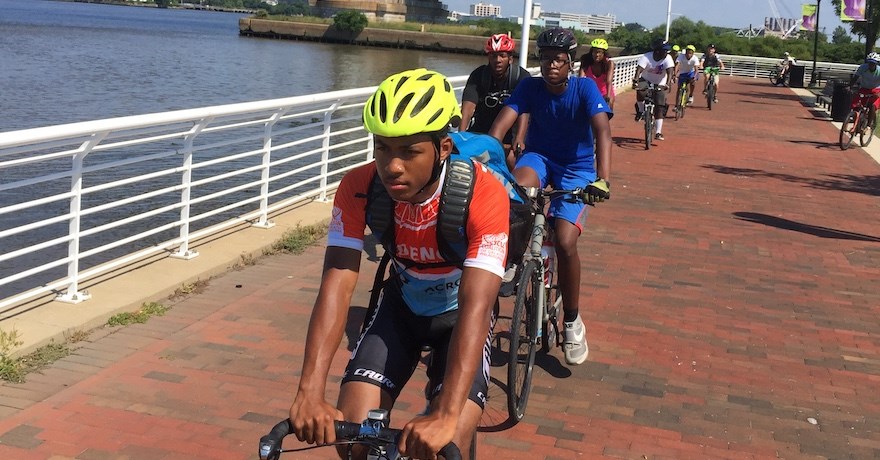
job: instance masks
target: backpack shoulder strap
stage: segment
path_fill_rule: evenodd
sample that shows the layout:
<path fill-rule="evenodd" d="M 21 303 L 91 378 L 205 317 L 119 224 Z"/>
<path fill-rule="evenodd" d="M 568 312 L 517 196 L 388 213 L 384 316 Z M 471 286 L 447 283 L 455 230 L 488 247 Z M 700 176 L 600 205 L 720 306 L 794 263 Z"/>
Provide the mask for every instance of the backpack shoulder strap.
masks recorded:
<path fill-rule="evenodd" d="M 395 204 L 392 198 L 388 195 L 387 191 L 379 178 L 378 173 L 374 173 L 367 196 L 366 217 L 366 222 L 373 234 L 379 241 L 382 245 L 386 253 L 393 254 L 395 246 L 394 211 Z"/>
<path fill-rule="evenodd" d="M 448 261 L 454 261 L 459 265 L 465 260 L 467 244 L 466 225 L 468 212 L 473 193 L 475 178 L 474 163 L 469 159 L 451 159 L 448 165 L 445 179 L 442 187 L 438 212 L 437 233 L 438 247 L 443 258 Z"/>

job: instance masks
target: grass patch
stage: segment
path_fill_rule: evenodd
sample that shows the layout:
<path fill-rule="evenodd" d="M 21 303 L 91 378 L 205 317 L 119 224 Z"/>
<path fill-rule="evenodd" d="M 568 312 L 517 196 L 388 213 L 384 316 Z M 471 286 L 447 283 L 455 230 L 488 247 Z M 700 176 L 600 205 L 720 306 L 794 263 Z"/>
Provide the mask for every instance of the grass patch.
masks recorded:
<path fill-rule="evenodd" d="M 141 308 L 137 311 L 120 313 L 111 317 L 106 324 L 109 326 L 123 326 L 138 323 L 146 323 L 149 318 L 156 316 L 162 316 L 171 308 L 154 302 L 143 304 Z"/>
<path fill-rule="evenodd" d="M 192 283 L 184 283 L 173 292 L 168 298 L 170 300 L 177 300 L 188 296 L 202 293 L 208 285 L 210 281 L 199 279 Z"/>
<path fill-rule="evenodd" d="M 307 248 L 325 237 L 328 229 L 327 225 L 320 224 L 306 226 L 296 225 L 298 226 L 285 232 L 281 239 L 274 243 L 269 254 L 278 253 L 282 253 L 301 254 Z"/>
<path fill-rule="evenodd" d="M 18 347 L 23 344 L 19 332 L 14 329 L 10 332 L 0 331 L 0 380 L 16 383 L 23 383 L 25 375 L 43 368 L 52 363 L 70 354 L 70 347 L 65 343 L 57 343 L 53 341 L 29 354 L 18 358 L 12 358 L 11 353 Z"/>
<path fill-rule="evenodd" d="M 236 271 L 242 270 L 248 266 L 256 265 L 257 261 L 257 258 L 250 254 L 244 254 L 244 253 L 240 255 L 239 261 L 233 264 L 232 269 Z"/>
<path fill-rule="evenodd" d="M 14 359 L 10 355 L 16 348 L 23 344 L 19 331 L 14 329 L 9 332 L 0 330 L 0 379 L 8 381 L 17 381 L 22 377 L 20 364 L 18 359 Z"/>

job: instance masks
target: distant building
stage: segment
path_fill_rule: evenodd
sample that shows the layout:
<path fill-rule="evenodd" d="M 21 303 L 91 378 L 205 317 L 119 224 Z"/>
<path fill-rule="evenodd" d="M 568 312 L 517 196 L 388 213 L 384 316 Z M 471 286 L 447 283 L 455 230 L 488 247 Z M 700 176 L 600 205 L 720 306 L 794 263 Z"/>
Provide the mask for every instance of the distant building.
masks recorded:
<path fill-rule="evenodd" d="M 501 7 L 496 5 L 488 4 L 484 4 L 482 2 L 470 5 L 470 15 L 480 17 L 501 17 Z"/>
<path fill-rule="evenodd" d="M 362 12 L 371 20 L 377 21 L 394 22 L 410 21 L 415 22 L 443 22 L 449 14 L 447 6 L 437 0 L 308 0 L 308 4 L 327 18 L 339 11 L 348 10 L 353 10 Z"/>
<path fill-rule="evenodd" d="M 616 16 L 610 14 L 604 15 L 591 15 L 570 13 L 550 12 L 543 12 L 540 17 L 543 18 L 547 27 L 552 27 L 573 28 L 588 33 L 594 33 L 598 32 L 605 33 L 610 33 L 612 30 L 620 25 L 616 20 Z"/>

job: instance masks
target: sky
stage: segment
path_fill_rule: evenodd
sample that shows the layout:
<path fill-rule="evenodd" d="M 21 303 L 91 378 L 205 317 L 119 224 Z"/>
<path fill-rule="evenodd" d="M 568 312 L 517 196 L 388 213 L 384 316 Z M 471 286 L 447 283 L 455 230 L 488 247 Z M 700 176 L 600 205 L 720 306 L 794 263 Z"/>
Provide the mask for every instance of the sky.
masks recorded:
<path fill-rule="evenodd" d="M 764 17 L 773 16 L 769 0 L 671 0 L 672 8 L 672 20 L 682 14 L 695 22 L 701 20 L 710 25 L 745 29 L 751 24 L 755 27 L 763 27 Z M 620 23 L 637 22 L 650 29 L 666 23 L 668 0 L 532 0 L 541 4 L 542 10 L 568 13 L 591 14 L 614 14 Z M 837 26 L 843 24 L 835 15 L 830 0 L 821 1 L 819 26 L 829 37 Z M 774 0 L 782 18 L 801 17 L 801 3 L 815 4 L 815 0 Z M 491 4 L 501 6 L 503 16 L 522 16 L 524 0 L 482 0 L 484 4 Z M 470 5 L 480 0 L 440 0 L 452 10 L 468 13 Z"/>

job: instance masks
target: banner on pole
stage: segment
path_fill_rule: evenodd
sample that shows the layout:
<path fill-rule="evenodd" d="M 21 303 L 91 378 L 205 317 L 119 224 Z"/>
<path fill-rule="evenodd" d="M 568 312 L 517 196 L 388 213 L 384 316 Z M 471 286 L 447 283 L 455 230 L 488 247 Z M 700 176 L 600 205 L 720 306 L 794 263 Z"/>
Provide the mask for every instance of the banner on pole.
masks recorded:
<path fill-rule="evenodd" d="M 802 4 L 802 21 L 800 29 L 802 31 L 814 31 L 815 29 L 817 4 Z"/>
<path fill-rule="evenodd" d="M 866 0 L 842 0 L 840 16 L 841 21 L 847 22 L 858 21 L 866 21 L 865 13 L 866 7 Z"/>

